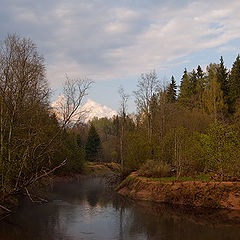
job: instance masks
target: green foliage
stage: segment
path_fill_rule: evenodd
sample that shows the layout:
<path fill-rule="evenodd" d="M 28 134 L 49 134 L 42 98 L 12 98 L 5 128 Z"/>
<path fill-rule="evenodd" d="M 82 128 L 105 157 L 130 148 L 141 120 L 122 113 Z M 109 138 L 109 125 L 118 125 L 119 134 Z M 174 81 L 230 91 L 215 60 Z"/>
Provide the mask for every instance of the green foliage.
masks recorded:
<path fill-rule="evenodd" d="M 172 75 L 171 82 L 167 88 L 167 92 L 166 94 L 167 100 L 169 103 L 173 103 L 176 102 L 177 98 L 177 87 L 176 82 L 173 76 Z"/>
<path fill-rule="evenodd" d="M 141 166 L 138 172 L 139 172 L 140 175 L 146 177 L 166 177 L 170 175 L 171 173 L 171 166 L 165 162 L 159 161 L 149 160 Z"/>
<path fill-rule="evenodd" d="M 131 133 L 130 133 L 127 139 L 126 146 L 127 146 L 127 150 L 126 154 L 124 167 L 130 170 L 136 170 L 148 159 L 150 146 L 149 147 L 147 136 L 142 135 L 140 132 L 135 131 Z"/>
<path fill-rule="evenodd" d="M 83 169 L 85 160 L 85 151 L 83 146 L 79 145 L 80 139 L 79 135 L 73 134 L 75 133 L 69 132 L 65 132 L 63 136 L 62 142 L 61 153 L 61 158 L 63 159 L 67 159 L 67 162 L 65 166 L 59 170 L 60 172 L 65 174 L 72 173 L 81 173 Z"/>
<path fill-rule="evenodd" d="M 228 104 L 229 85 L 229 74 L 227 69 L 224 64 L 223 58 L 221 55 L 220 62 L 220 63 L 217 69 L 217 79 L 220 84 L 220 87 L 223 93 L 223 97 L 225 105 L 226 104 Z"/>
<path fill-rule="evenodd" d="M 221 87 L 221 86 L 219 82 L 218 81 L 217 75 L 218 71 L 218 65 L 216 64 L 210 64 L 207 68 L 208 71 L 207 80 L 208 83 L 203 93 L 203 106 L 205 111 L 209 114 L 213 115 L 215 121 L 220 118 L 225 113 L 227 109 L 227 105 L 224 104 L 223 90 L 222 92 Z"/>
<path fill-rule="evenodd" d="M 98 157 L 99 157 L 101 141 L 99 136 L 93 124 L 91 124 L 90 127 L 88 134 L 88 136 L 85 148 L 86 154 L 86 159 L 89 161 L 94 161 L 99 160 Z"/>
<path fill-rule="evenodd" d="M 189 104 L 189 98 L 191 97 L 191 93 L 190 88 L 191 88 L 190 83 L 190 78 L 186 68 L 185 67 L 184 73 L 181 80 L 180 91 L 178 99 L 180 103 L 184 106 L 188 106 Z"/>
<path fill-rule="evenodd" d="M 240 154 L 240 139 L 238 134 L 229 126 L 225 126 L 219 123 L 215 123 L 217 124 L 212 124 L 210 128 L 208 129 L 206 134 L 201 134 L 201 139 L 202 149 L 204 154 L 204 158 L 206 162 L 206 167 L 211 170 L 224 175 L 226 174 L 239 175 L 239 170 L 240 162 L 239 158 Z"/>
<path fill-rule="evenodd" d="M 238 55 L 235 62 L 234 63 L 230 74 L 229 83 L 229 97 L 228 95 L 229 103 L 229 111 L 231 114 L 235 112 L 236 104 L 237 101 L 240 97 L 240 56 Z"/>
<path fill-rule="evenodd" d="M 178 178 L 178 179 L 174 176 L 170 177 L 166 177 L 154 178 L 152 177 L 148 178 L 149 180 L 154 181 L 166 182 L 181 181 L 181 182 L 188 181 L 209 181 L 210 179 L 211 178 L 207 175 L 198 175 L 200 176 L 191 177 L 187 177 L 183 176 Z"/>

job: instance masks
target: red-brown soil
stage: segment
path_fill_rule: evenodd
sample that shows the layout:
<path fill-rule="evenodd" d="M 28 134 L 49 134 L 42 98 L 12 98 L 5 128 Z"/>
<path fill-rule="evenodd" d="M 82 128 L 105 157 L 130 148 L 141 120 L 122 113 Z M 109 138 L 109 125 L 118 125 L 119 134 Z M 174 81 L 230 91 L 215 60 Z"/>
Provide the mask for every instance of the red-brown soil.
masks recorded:
<path fill-rule="evenodd" d="M 119 186 L 117 190 L 119 194 L 127 196 L 133 199 L 145 200 L 160 203 L 180 204 L 180 205 L 205 208 L 216 208 L 225 209 L 240 210 L 240 182 L 223 182 L 201 181 L 189 181 L 179 182 L 175 181 L 169 182 L 154 181 L 143 177 L 138 176 L 137 173 L 133 173 L 125 179 Z"/>

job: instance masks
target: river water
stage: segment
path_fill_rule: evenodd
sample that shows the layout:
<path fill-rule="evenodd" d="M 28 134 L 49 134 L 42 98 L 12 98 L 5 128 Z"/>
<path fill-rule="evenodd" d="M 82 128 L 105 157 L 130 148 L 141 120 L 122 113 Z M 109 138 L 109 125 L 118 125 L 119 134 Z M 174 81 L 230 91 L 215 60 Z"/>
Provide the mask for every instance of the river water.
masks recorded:
<path fill-rule="evenodd" d="M 227 211 L 219 212 L 214 212 L 205 210 L 204 212 L 197 210 L 192 211 L 178 207 L 172 207 L 165 205 L 159 205 L 142 202 L 131 201 L 118 195 L 112 191 L 106 186 L 103 178 L 84 178 L 76 182 L 61 182 L 54 185 L 49 191 L 50 202 L 42 205 L 26 202 L 18 209 L 16 213 L 8 217 L 5 221 L 0 223 L 0 239 L 7 240 L 79 240 L 83 239 L 90 240 L 132 240 L 158 239 L 163 240 L 235 240 L 240 240 L 240 225 L 235 220 L 240 216 L 239 212 L 231 212 Z"/>

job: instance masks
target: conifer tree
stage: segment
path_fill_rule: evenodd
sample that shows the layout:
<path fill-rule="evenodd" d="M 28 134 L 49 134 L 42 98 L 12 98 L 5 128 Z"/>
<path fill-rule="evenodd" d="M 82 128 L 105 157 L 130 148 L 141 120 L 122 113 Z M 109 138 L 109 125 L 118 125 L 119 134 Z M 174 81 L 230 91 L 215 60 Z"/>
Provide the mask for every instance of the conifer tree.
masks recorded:
<path fill-rule="evenodd" d="M 88 136 L 85 149 L 86 151 L 86 157 L 88 161 L 96 161 L 99 153 L 101 142 L 100 138 L 93 124 L 91 124 L 88 134 Z"/>
<path fill-rule="evenodd" d="M 223 58 L 221 55 L 220 62 L 220 63 L 217 69 L 217 81 L 219 82 L 220 86 L 221 89 L 223 93 L 224 103 L 227 104 L 228 102 L 229 85 L 228 78 L 228 71 L 224 64 Z"/>
<path fill-rule="evenodd" d="M 186 106 L 186 108 L 189 104 L 189 99 L 191 95 L 190 86 L 190 80 L 189 75 L 186 68 L 185 67 L 184 73 L 182 77 L 180 88 L 179 98 L 178 98 L 180 103 L 184 106 Z"/>
<path fill-rule="evenodd" d="M 190 73 L 189 84 L 190 96 L 194 96 L 196 94 L 197 82 L 197 74 L 195 70 L 193 69 L 194 70 Z"/>
<path fill-rule="evenodd" d="M 240 98 L 240 56 L 238 55 L 235 61 L 231 70 L 231 72 L 229 80 L 229 111 L 230 113 L 234 113 L 235 109 L 236 100 Z"/>
<path fill-rule="evenodd" d="M 200 65 L 199 64 L 197 68 L 197 72 L 196 75 L 197 73 L 197 78 L 200 79 L 202 79 L 204 77 L 204 73 Z"/>
<path fill-rule="evenodd" d="M 173 103 L 176 102 L 177 96 L 177 87 L 176 82 L 173 76 L 172 76 L 170 85 L 168 86 L 167 91 L 167 100 L 169 103 Z"/>
<path fill-rule="evenodd" d="M 203 93 L 206 86 L 206 78 L 205 74 L 202 69 L 200 65 L 198 65 L 197 70 L 196 76 L 197 80 L 196 91 L 196 104 L 197 108 L 202 109 L 203 107 Z"/>

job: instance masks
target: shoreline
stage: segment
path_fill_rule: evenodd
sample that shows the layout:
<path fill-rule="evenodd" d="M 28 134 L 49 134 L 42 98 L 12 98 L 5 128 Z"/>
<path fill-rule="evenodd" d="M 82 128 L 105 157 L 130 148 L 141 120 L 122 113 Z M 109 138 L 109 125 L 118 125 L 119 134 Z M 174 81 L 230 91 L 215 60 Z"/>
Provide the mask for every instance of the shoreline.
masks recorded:
<path fill-rule="evenodd" d="M 240 182 L 222 182 L 200 181 L 186 181 L 178 182 L 174 181 L 168 182 L 154 181 L 140 176 L 135 172 L 127 177 L 115 190 L 120 194 L 126 196 L 135 200 L 141 200 L 153 202 L 158 203 L 164 203 L 183 206 L 201 208 L 221 209 L 240 210 Z"/>

